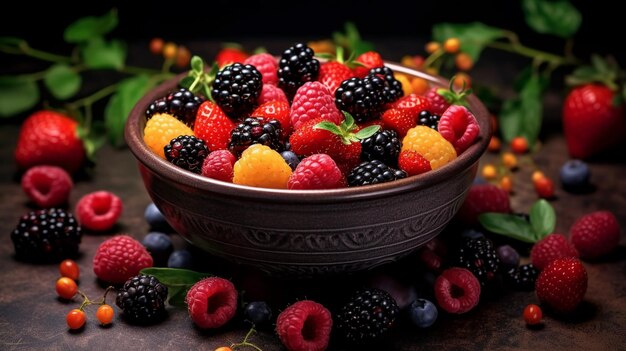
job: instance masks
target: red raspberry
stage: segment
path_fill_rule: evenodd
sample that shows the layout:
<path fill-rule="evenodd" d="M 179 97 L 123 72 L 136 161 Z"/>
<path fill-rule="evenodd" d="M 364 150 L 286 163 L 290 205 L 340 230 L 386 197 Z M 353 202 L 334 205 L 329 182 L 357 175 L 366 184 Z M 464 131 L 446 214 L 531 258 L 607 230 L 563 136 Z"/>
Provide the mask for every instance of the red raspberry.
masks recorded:
<path fill-rule="evenodd" d="M 537 269 L 542 270 L 551 262 L 558 258 L 578 258 L 579 256 L 578 252 L 574 246 L 567 239 L 563 234 L 550 234 L 545 237 L 534 244 L 531 250 L 530 257 L 532 263 Z"/>
<path fill-rule="evenodd" d="M 410 150 L 405 150 L 400 153 L 398 160 L 399 167 L 406 172 L 409 176 L 421 174 L 431 170 L 431 166 L 430 162 L 420 154 L 414 151 Z"/>
<path fill-rule="evenodd" d="M 598 211 L 580 217 L 572 226 L 570 230 L 570 238 L 572 243 L 579 253 L 582 258 L 589 259 L 595 259 L 605 255 L 611 252 L 618 246 L 620 238 L 620 228 L 616 218 L 610 211 Z"/>
<path fill-rule="evenodd" d="M 414 94 L 409 94 L 392 103 L 390 107 L 395 109 L 406 110 L 410 111 L 411 115 L 418 116 L 420 112 L 425 110 L 430 111 L 431 105 L 429 100 L 422 96 Z"/>
<path fill-rule="evenodd" d="M 230 120 L 218 105 L 210 101 L 205 101 L 200 106 L 196 114 L 196 118 L 193 131 L 196 136 L 204 141 L 210 151 L 223 149 L 227 149 L 230 140 L 231 132 L 235 127 L 234 122 Z"/>
<path fill-rule="evenodd" d="M 583 299 L 587 289 L 588 279 L 586 271 L 580 260 L 573 258 L 561 258 L 555 260 L 548 265 L 538 276 L 535 287 L 537 296 L 540 301 L 557 312 L 566 313 L 573 311 L 576 307 Z"/>
<path fill-rule="evenodd" d="M 228 280 L 217 277 L 210 277 L 199 281 L 193 285 L 186 295 L 186 302 L 188 306 L 188 311 L 191 318 L 198 327 L 205 329 L 219 328 L 233 318 L 237 310 L 237 304 L 238 294 L 233 284 Z"/>
<path fill-rule="evenodd" d="M 233 168 L 236 158 L 229 150 L 217 150 L 210 153 L 204 160 L 201 174 L 207 177 L 227 182 L 232 182 L 233 176 Z"/>
<path fill-rule="evenodd" d="M 257 101 L 259 105 L 271 101 L 282 101 L 288 103 L 288 100 L 283 90 L 278 87 L 274 85 L 268 84 L 264 84 L 261 91 L 260 95 Z"/>
<path fill-rule="evenodd" d="M 89 230 L 96 231 L 105 231 L 112 228 L 120 216 L 122 211 L 122 202 L 119 197 L 112 193 L 107 191 L 97 191 L 85 195 L 79 200 L 76 206 L 76 216 L 81 226 Z"/>
<path fill-rule="evenodd" d="M 357 66 L 353 69 L 354 75 L 358 78 L 363 78 L 369 73 L 370 69 L 384 66 L 384 62 L 380 54 L 374 51 L 370 51 L 362 54 L 357 57 L 355 61 L 356 61 L 362 64 L 362 66 Z"/>
<path fill-rule="evenodd" d="M 327 348 L 333 323 L 330 312 L 322 305 L 316 302 L 309 300 L 304 300 L 295 303 L 286 308 L 278 317 L 276 323 L 276 331 L 284 346 L 290 351 L 321 351 Z"/>
<path fill-rule="evenodd" d="M 98 278 L 106 282 L 116 284 L 125 282 L 132 277 L 138 274 L 140 270 L 153 266 L 153 260 L 150 254 L 140 242 L 127 235 L 117 235 L 101 243 L 97 250 L 93 260 L 94 272 Z"/>
<path fill-rule="evenodd" d="M 416 126 L 417 124 L 418 114 L 413 114 L 412 109 L 400 109 L 392 108 L 387 110 L 382 114 L 381 119 L 384 123 L 385 129 L 391 129 L 397 132 L 399 137 L 402 138 L 407 134 L 408 130 Z"/>
<path fill-rule="evenodd" d="M 425 96 L 429 101 L 431 105 L 429 112 L 436 115 L 442 115 L 446 111 L 449 106 L 450 108 L 450 103 L 446 99 L 446 98 L 438 93 L 439 89 L 443 88 L 433 87 L 428 90 Z"/>
<path fill-rule="evenodd" d="M 479 134 L 480 128 L 474 116 L 466 107 L 458 105 L 453 105 L 448 108 L 441 116 L 438 126 L 438 130 L 441 135 L 453 145 L 458 155 L 459 155 L 469 147 L 475 140 Z"/>
<path fill-rule="evenodd" d="M 301 125 L 310 120 L 322 118 L 320 119 L 328 121 L 336 124 L 340 124 L 344 118 L 342 114 L 336 107 L 333 96 L 326 85 L 316 81 L 306 83 L 299 88 L 294 96 L 291 108 L 291 123 L 294 129 L 298 129 Z"/>
<path fill-rule="evenodd" d="M 492 184 L 482 184 L 478 185 L 473 185 L 470 189 L 468 195 L 460 209 L 457 216 L 460 220 L 469 225 L 474 225 L 478 224 L 478 216 L 483 213 L 488 212 L 510 213 L 511 211 L 509 194 L 504 190 Z"/>
<path fill-rule="evenodd" d="M 243 63 L 252 65 L 261 73 L 262 77 L 262 81 L 265 86 L 265 84 L 278 85 L 278 75 L 277 77 L 278 65 L 276 59 L 271 55 L 267 53 L 259 53 L 261 54 L 256 54 L 249 57 Z"/>
<path fill-rule="evenodd" d="M 345 187 L 345 182 L 341 171 L 331 157 L 325 154 L 314 154 L 302 160 L 291 175 L 288 182 L 288 189 L 329 189 Z"/>
<path fill-rule="evenodd" d="M 290 107 L 288 101 L 279 101 L 275 100 L 273 101 L 269 101 L 262 104 L 254 110 L 251 116 L 259 117 L 263 117 L 264 121 L 268 121 L 272 119 L 276 119 L 280 123 L 282 131 L 281 135 L 285 140 L 290 135 L 292 129 L 290 115 Z"/>
<path fill-rule="evenodd" d="M 71 177 L 64 169 L 56 166 L 47 166 L 36 166 L 29 168 L 27 172 L 22 176 L 21 183 L 22 188 L 29 198 L 38 206 L 42 208 L 46 208 L 58 206 L 67 203 L 73 184 Z"/>
<path fill-rule="evenodd" d="M 468 270 L 464 268 L 453 267 L 446 270 L 436 279 L 434 287 L 435 297 L 440 307 L 448 313 L 453 313 L 460 314 L 468 312 L 478 304 L 481 291 L 480 283 L 476 277 Z"/>

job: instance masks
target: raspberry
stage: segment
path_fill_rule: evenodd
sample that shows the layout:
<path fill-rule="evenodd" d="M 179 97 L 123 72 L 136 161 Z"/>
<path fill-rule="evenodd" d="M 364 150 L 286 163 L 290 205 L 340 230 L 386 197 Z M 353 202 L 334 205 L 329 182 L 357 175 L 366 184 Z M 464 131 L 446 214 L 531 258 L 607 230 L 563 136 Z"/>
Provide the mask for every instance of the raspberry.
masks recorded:
<path fill-rule="evenodd" d="M 21 183 L 22 188 L 27 195 L 38 207 L 47 208 L 58 206 L 67 203 L 73 184 L 71 177 L 64 169 L 56 166 L 47 166 L 43 165 L 29 168 L 27 172 L 22 176 Z"/>
<path fill-rule="evenodd" d="M 76 206 L 76 216 L 81 226 L 89 230 L 96 231 L 105 231 L 112 228 L 120 216 L 122 211 L 122 203 L 119 197 L 107 191 L 97 191 L 85 195 L 79 200 Z"/>
<path fill-rule="evenodd" d="M 327 86 L 317 81 L 315 82 L 307 82 L 300 87 L 295 94 L 291 108 L 291 124 L 294 129 L 298 129 L 306 122 L 315 119 L 319 119 L 329 121 L 336 124 L 340 124 L 344 117 L 335 105 L 334 99 Z"/>
<path fill-rule="evenodd" d="M 576 221 L 572 226 L 570 230 L 570 238 L 572 243 L 584 259 L 595 259 L 605 255 L 611 252 L 618 246 L 620 238 L 620 228 L 616 218 L 610 211 L 598 211 L 583 216 Z"/>
<path fill-rule="evenodd" d="M 291 175 L 288 182 L 288 189 L 328 189 L 339 188 L 345 186 L 344 178 L 341 171 L 337 166 L 334 160 L 329 156 L 325 154 L 314 154 L 302 160 Z"/>
<path fill-rule="evenodd" d="M 141 269 L 153 266 L 153 260 L 151 256 L 142 244 L 138 241 L 127 235 L 117 235 L 101 243 L 97 250 L 93 260 L 94 272 L 98 278 L 106 282 L 113 283 L 123 283 L 130 278 L 138 274 Z"/>
<path fill-rule="evenodd" d="M 566 313 L 573 311 L 576 307 L 583 299 L 587 289 L 588 281 L 587 273 L 580 260 L 573 258 L 559 258 L 550 263 L 539 275 L 536 282 L 536 294 L 540 301 L 557 312 Z"/>
<path fill-rule="evenodd" d="M 321 351 L 327 348 L 333 323 L 330 312 L 322 305 L 311 300 L 303 300 L 295 303 L 287 307 L 278 317 L 276 323 L 276 331 L 284 346 L 290 351 Z"/>
<path fill-rule="evenodd" d="M 210 153 L 204 161 L 201 174 L 207 177 L 227 182 L 232 182 L 233 176 L 233 167 L 236 160 L 235 156 L 227 150 L 217 150 Z"/>
<path fill-rule="evenodd" d="M 534 244 L 531 250 L 530 257 L 532 263 L 537 269 L 542 270 L 551 262 L 558 258 L 565 258 L 569 257 L 578 259 L 579 255 L 576 249 L 567 239 L 563 234 L 550 234 Z"/>
<path fill-rule="evenodd" d="M 468 312 L 478 304 L 481 291 L 480 281 L 468 270 L 464 268 L 455 268 L 446 269 L 435 281 L 434 290 L 436 299 L 440 307 L 448 313 L 453 313 L 460 314 Z"/>
<path fill-rule="evenodd" d="M 270 101 L 281 101 L 287 103 L 289 103 L 288 99 L 283 90 L 276 86 L 270 84 L 266 85 L 264 84 L 262 88 L 261 93 L 258 99 L 258 104 L 263 104 Z"/>
<path fill-rule="evenodd" d="M 278 64 L 275 58 L 271 55 L 267 53 L 261 53 L 250 56 L 242 63 L 254 66 L 262 75 L 262 82 L 265 86 L 265 84 L 278 85 L 278 75 L 277 77 Z"/>
<path fill-rule="evenodd" d="M 287 189 L 288 180 L 292 172 L 290 167 L 279 153 L 264 145 L 258 144 L 254 144 L 247 148 L 242 154 L 240 158 L 234 165 L 234 170 L 233 183 L 257 187 Z"/>
<path fill-rule="evenodd" d="M 156 114 L 146 122 L 146 125 L 144 129 L 144 141 L 149 148 L 163 159 L 165 159 L 164 148 L 174 138 L 180 135 L 194 135 L 193 131 L 185 124 L 173 116 L 168 114 L 163 113 L 161 114 Z"/>
<path fill-rule="evenodd" d="M 398 162 L 399 168 L 406 172 L 408 176 L 417 175 L 431 170 L 432 169 L 429 161 L 417 152 L 409 150 L 405 150 L 399 154 Z"/>
<path fill-rule="evenodd" d="M 237 310 L 237 304 L 238 294 L 233 284 L 228 280 L 217 277 L 210 277 L 199 281 L 193 285 L 186 295 L 186 301 L 190 317 L 197 326 L 204 329 L 209 329 L 221 327 L 229 321 L 235 314 Z"/>
<path fill-rule="evenodd" d="M 437 127 L 440 134 L 454 146 L 457 154 L 461 154 L 464 151 L 474 142 L 478 135 L 480 130 L 479 126 L 474 116 L 465 106 L 454 105 L 450 107 L 442 114 Z"/>
<path fill-rule="evenodd" d="M 290 115 L 290 111 L 291 109 L 287 101 L 277 101 L 269 101 L 261 105 L 252 112 L 251 116 L 256 117 L 262 117 L 266 121 L 273 119 L 279 121 L 282 130 L 281 137 L 286 140 L 290 134 L 292 129 Z"/>
<path fill-rule="evenodd" d="M 407 150 L 411 150 L 420 154 L 429 161 L 433 170 L 438 169 L 457 157 L 457 154 L 453 146 L 436 131 L 426 126 L 417 126 L 410 129 L 407 133 L 402 142 L 402 147 L 401 152 Z"/>
<path fill-rule="evenodd" d="M 219 106 L 210 101 L 205 101 L 199 108 L 196 117 L 194 129 L 195 136 L 203 140 L 206 144 L 209 150 L 215 150 L 226 149 L 230 140 L 231 131 L 235 128 L 235 123 L 229 119 Z"/>
<path fill-rule="evenodd" d="M 441 95 L 437 92 L 442 88 L 434 87 L 429 89 L 425 95 L 425 97 L 430 101 L 431 107 L 430 112 L 434 114 L 439 115 L 443 114 L 450 105 L 450 103 Z"/>
<path fill-rule="evenodd" d="M 456 217 L 469 226 L 478 224 L 478 216 L 483 213 L 488 212 L 510 213 L 511 211 L 509 194 L 504 190 L 492 184 L 479 184 L 471 187 L 466 198 Z"/>

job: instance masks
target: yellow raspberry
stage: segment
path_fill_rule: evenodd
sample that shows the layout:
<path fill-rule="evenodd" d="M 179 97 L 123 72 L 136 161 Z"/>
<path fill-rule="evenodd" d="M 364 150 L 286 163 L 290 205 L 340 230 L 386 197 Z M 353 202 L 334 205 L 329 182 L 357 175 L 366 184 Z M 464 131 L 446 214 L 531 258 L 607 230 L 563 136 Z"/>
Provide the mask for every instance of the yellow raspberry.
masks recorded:
<path fill-rule="evenodd" d="M 265 145 L 255 144 L 247 148 L 242 154 L 240 158 L 234 165 L 234 172 L 233 183 L 250 186 L 280 189 L 287 189 L 288 180 L 292 172 L 290 167 L 279 153 Z"/>
<path fill-rule="evenodd" d="M 144 141 L 148 147 L 162 158 L 165 159 L 164 148 L 172 139 L 181 135 L 195 136 L 192 130 L 182 122 L 170 114 L 163 113 L 161 114 L 155 114 L 152 118 L 148 120 L 144 129 Z"/>
<path fill-rule="evenodd" d="M 403 140 L 401 151 L 410 150 L 417 152 L 427 159 L 430 163 L 433 170 L 441 167 L 457 157 L 456 151 L 450 142 L 445 139 L 436 131 L 426 126 L 419 125 L 409 130 Z"/>

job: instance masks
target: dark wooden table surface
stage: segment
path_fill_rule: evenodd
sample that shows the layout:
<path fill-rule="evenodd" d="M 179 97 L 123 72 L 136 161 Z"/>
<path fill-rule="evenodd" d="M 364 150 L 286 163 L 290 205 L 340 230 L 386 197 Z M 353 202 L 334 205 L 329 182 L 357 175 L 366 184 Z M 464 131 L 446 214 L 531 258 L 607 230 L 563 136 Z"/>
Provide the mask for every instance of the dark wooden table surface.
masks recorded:
<path fill-rule="evenodd" d="M 538 302 L 533 292 L 503 292 L 484 299 L 471 313 L 453 317 L 442 312 L 435 326 L 424 330 L 412 329 L 404 318 L 390 339 L 377 350 L 420 350 L 439 349 L 472 350 L 498 349 L 507 350 L 609 350 L 626 349 L 626 166 L 624 155 L 590 163 L 595 191 L 588 194 L 569 194 L 558 186 L 558 169 L 568 158 L 564 140 L 559 131 L 558 93 L 548 100 L 553 107 L 546 123 L 552 125 L 552 132 L 544 133 L 542 149 L 533 159 L 548 176 L 557 181 L 556 198 L 552 202 L 558 217 L 555 231 L 566 234 L 576 218 L 591 211 L 610 210 L 616 215 L 622 229 L 622 239 L 617 253 L 602 261 L 585 264 L 589 277 L 589 286 L 584 302 L 572 317 L 545 316 L 543 328 L 532 330 L 526 327 L 521 317 L 521 311 L 526 304 Z M 112 326 L 105 328 L 99 326 L 95 320 L 95 308 L 88 308 L 88 320 L 84 329 L 77 333 L 68 331 L 65 321 L 66 312 L 80 305 L 78 299 L 71 303 L 58 301 L 53 285 L 58 276 L 57 265 L 36 265 L 15 261 L 10 234 L 22 214 L 32 209 L 20 187 L 12 155 L 19 127 L 14 123 L 0 128 L 0 234 L 0 331 L 0 350 L 138 349 L 143 350 L 210 350 L 241 340 L 248 329 L 240 323 L 234 323 L 215 331 L 202 331 L 194 327 L 185 309 L 170 307 L 167 319 L 159 324 L 147 327 L 131 325 L 116 316 Z M 72 192 L 69 205 L 71 210 L 83 194 L 102 189 L 116 193 L 123 200 L 124 210 L 117 226 L 110 232 L 99 234 L 88 233 L 84 235 L 77 261 L 81 269 L 79 288 L 91 297 L 101 296 L 105 288 L 96 281 L 91 262 L 98 245 L 113 234 L 125 232 L 141 240 L 149 230 L 142 213 L 150 201 L 140 179 L 134 158 L 129 150 L 106 147 L 98 153 L 97 165 L 91 176 L 78 180 Z M 203 269 L 232 273 L 251 295 L 257 290 L 284 304 L 308 297 L 342 295 L 341 289 L 368 277 L 369 273 L 318 281 L 285 281 L 262 276 L 241 267 L 233 267 L 208 260 Z M 512 196 L 512 206 L 517 211 L 526 211 L 537 198 L 530 182 L 531 166 L 523 166 L 514 176 L 515 192 Z M 251 339 L 265 351 L 281 350 L 280 342 L 271 330 L 261 330 Z M 502 78 L 499 73 L 482 74 L 496 82 Z M 181 248 L 186 244 L 178 237 L 174 236 L 175 247 Z M 481 162 L 493 161 L 496 156 L 488 153 Z M 400 264 L 391 269 L 403 269 Z"/>

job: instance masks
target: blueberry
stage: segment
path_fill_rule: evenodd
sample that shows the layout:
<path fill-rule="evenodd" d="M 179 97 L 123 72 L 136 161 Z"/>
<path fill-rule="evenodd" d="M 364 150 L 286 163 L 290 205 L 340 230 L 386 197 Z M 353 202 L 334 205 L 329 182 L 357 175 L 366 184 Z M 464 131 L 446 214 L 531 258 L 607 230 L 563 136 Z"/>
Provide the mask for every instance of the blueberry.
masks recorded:
<path fill-rule="evenodd" d="M 461 232 L 461 237 L 464 238 L 475 239 L 480 238 L 485 236 L 482 232 L 472 229 L 466 229 Z"/>
<path fill-rule="evenodd" d="M 172 252 L 169 257 L 167 263 L 167 267 L 172 268 L 192 269 L 193 267 L 192 254 L 187 250 L 182 249 L 178 250 Z"/>
<path fill-rule="evenodd" d="M 438 316 L 438 311 L 435 305 L 430 301 L 425 299 L 417 298 L 409 307 L 409 314 L 410 318 L 414 325 L 420 328 L 426 328 L 432 326 L 435 322 Z"/>
<path fill-rule="evenodd" d="M 476 176 L 474 180 L 473 181 L 473 185 L 478 185 L 485 184 L 489 183 L 484 178 L 480 176 Z"/>
<path fill-rule="evenodd" d="M 300 161 L 300 160 L 294 152 L 290 151 L 284 151 L 280 153 L 282 154 L 281 155 L 286 162 L 288 163 L 292 170 L 295 170 Z"/>
<path fill-rule="evenodd" d="M 163 266 L 167 261 L 169 256 L 173 250 L 173 245 L 171 240 L 168 235 L 158 232 L 150 232 L 143 238 L 142 243 L 146 248 L 151 255 L 153 259 L 156 266 Z"/>
<path fill-rule="evenodd" d="M 496 248 L 496 253 L 501 263 L 505 269 L 506 270 L 517 267 L 519 265 L 520 257 L 518 253 L 514 248 L 509 245 L 503 245 Z"/>
<path fill-rule="evenodd" d="M 247 304 L 244 308 L 244 318 L 248 321 L 257 326 L 269 323 L 272 317 L 272 312 L 267 303 L 262 301 L 255 301 Z"/>
<path fill-rule="evenodd" d="M 580 160 L 568 160 L 562 167 L 560 171 L 560 177 L 562 185 L 565 190 L 574 192 L 584 190 L 589 186 L 589 182 L 591 174 L 590 170 L 587 164 Z"/>
<path fill-rule="evenodd" d="M 146 208 L 144 214 L 145 219 L 149 225 L 152 230 L 156 230 L 164 232 L 168 232 L 172 230 L 170 226 L 163 215 L 154 203 L 150 203 Z"/>

